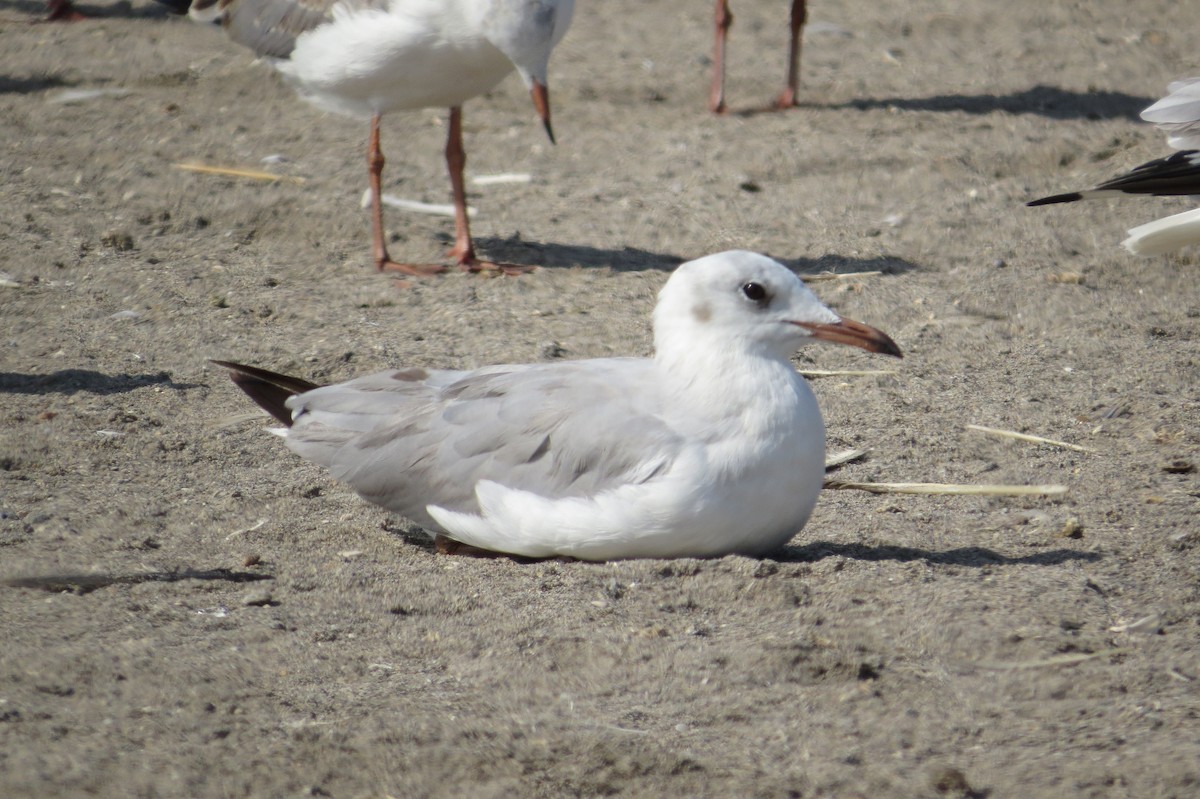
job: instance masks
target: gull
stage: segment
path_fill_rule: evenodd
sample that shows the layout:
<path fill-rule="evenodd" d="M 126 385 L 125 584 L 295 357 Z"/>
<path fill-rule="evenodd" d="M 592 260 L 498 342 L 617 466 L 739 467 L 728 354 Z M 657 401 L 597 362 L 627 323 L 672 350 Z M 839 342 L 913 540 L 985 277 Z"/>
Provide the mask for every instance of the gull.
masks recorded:
<path fill-rule="evenodd" d="M 380 182 L 385 160 L 379 145 L 380 118 L 385 113 L 431 107 L 449 107 L 448 139 L 445 151 L 454 200 L 456 240 L 448 255 L 465 271 L 497 270 L 515 274 L 529 268 L 483 261 L 476 256 L 469 229 L 463 173 L 465 156 L 462 139 L 462 103 L 490 90 L 515 69 L 525 83 L 551 142 L 555 141 L 551 124 L 547 75 L 550 53 L 566 32 L 573 14 L 574 0 L 193 0 L 189 14 L 199 21 L 221 21 L 231 38 L 267 58 L 305 98 L 324 110 L 371 119 L 367 159 L 372 209 L 373 258 L 377 269 L 424 276 L 443 271 L 443 265 L 393 262 L 384 240 Z"/>
<path fill-rule="evenodd" d="M 774 103 L 774 108 L 783 109 L 797 106 L 802 32 L 807 19 L 807 0 L 792 0 L 790 16 L 790 40 L 786 86 L 777 97 Z M 713 73 L 709 104 L 710 111 L 723 114 L 726 110 L 724 96 L 725 58 L 726 41 L 733 19 L 728 0 L 716 0 Z"/>
<path fill-rule="evenodd" d="M 283 423 L 287 447 L 302 457 L 322 465 L 366 500 L 411 519 L 430 533 L 442 553 L 498 553 L 535 558 L 562 556 L 588 560 L 771 553 L 783 546 L 808 520 L 824 481 L 825 429 L 816 398 L 788 358 L 797 348 L 814 341 L 844 344 L 900 358 L 900 350 L 884 332 L 839 315 L 821 303 L 793 272 L 769 257 L 731 250 L 678 266 L 660 292 L 653 317 L 655 350 L 653 358 L 612 358 L 487 367 L 469 372 L 403 367 L 327 386 L 231 362 L 216 361 L 254 401 Z"/>
<path fill-rule="evenodd" d="M 1181 151 L 1149 161 L 1090 189 L 1045 197 L 1026 203 L 1031 206 L 1071 202 L 1087 199 L 1132 195 L 1175 196 L 1186 195 L 1200 195 L 1200 78 L 1190 78 L 1169 84 L 1167 95 L 1141 112 L 1142 119 L 1151 123 L 1168 134 L 1168 144 Z M 1200 243 L 1200 208 L 1167 217 L 1130 229 L 1128 238 L 1122 243 L 1131 253 L 1148 256 L 1173 251 L 1189 244 Z"/>

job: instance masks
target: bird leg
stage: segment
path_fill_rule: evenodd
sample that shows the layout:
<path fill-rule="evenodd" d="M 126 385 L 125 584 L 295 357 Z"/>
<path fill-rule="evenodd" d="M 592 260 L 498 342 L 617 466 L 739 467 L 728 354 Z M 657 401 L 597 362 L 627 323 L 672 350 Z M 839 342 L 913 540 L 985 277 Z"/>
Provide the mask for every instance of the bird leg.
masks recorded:
<path fill-rule="evenodd" d="M 726 108 L 724 100 L 724 87 L 725 67 L 724 62 L 727 33 L 733 22 L 733 17 L 728 6 L 728 0 L 716 0 L 715 15 L 715 29 L 712 84 L 710 92 L 709 109 L 714 113 L 720 114 L 725 112 Z"/>
<path fill-rule="evenodd" d="M 464 171 L 466 157 L 462 139 L 461 106 L 450 108 L 449 127 L 445 153 L 452 189 L 455 212 L 455 223 L 456 237 L 455 244 L 448 254 L 463 271 L 478 272 L 492 270 L 499 271 L 509 275 L 516 275 L 531 271 L 537 267 L 484 261 L 476 257 L 470 232 L 467 211 Z"/>
<path fill-rule="evenodd" d="M 417 276 L 428 276 L 442 272 L 446 268 L 438 264 L 402 264 L 392 260 L 387 252 L 383 222 L 383 215 L 381 189 L 381 174 L 386 161 L 380 148 L 379 141 L 380 114 L 374 114 L 371 119 L 371 124 L 367 159 L 372 211 L 373 257 L 378 271 L 392 271 Z"/>
<path fill-rule="evenodd" d="M 798 94 L 802 31 L 807 19 L 806 0 L 793 0 L 792 5 L 790 23 L 790 35 L 789 62 L 787 84 L 775 101 L 776 108 L 783 109 L 798 106 Z"/>
<path fill-rule="evenodd" d="M 69 22 L 85 20 L 87 17 L 73 7 L 71 0 L 48 0 L 47 5 L 48 14 L 44 21 L 51 22 Z"/>
<path fill-rule="evenodd" d="M 507 558 L 518 563 L 532 563 L 540 561 L 575 562 L 575 558 L 568 556 L 534 557 L 511 554 L 495 550 L 491 550 L 459 542 L 439 533 L 434 536 L 434 544 L 435 550 L 439 555 L 481 558 Z"/>
<path fill-rule="evenodd" d="M 516 559 L 520 556 L 515 556 L 462 543 L 439 533 L 434 538 L 435 549 L 438 554 L 449 556 L 460 556 L 480 558 L 499 558 L 504 557 Z"/>

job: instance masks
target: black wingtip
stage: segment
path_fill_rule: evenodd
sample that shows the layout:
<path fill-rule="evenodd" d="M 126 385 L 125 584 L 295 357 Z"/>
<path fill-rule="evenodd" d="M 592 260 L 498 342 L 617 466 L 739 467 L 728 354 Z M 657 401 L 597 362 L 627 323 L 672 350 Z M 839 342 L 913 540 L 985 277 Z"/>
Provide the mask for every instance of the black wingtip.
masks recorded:
<path fill-rule="evenodd" d="M 256 367 L 220 360 L 211 360 L 212 363 L 229 370 L 231 379 L 240 388 L 257 404 L 286 426 L 290 427 L 293 422 L 291 412 L 286 406 L 286 402 L 290 397 L 321 387 L 304 379 L 273 372 Z"/>
<path fill-rule="evenodd" d="M 1052 204 L 1065 203 L 1077 201 L 1084 199 L 1083 195 L 1078 192 L 1071 192 L 1037 199 L 1026 203 L 1027 207 L 1032 207 Z"/>

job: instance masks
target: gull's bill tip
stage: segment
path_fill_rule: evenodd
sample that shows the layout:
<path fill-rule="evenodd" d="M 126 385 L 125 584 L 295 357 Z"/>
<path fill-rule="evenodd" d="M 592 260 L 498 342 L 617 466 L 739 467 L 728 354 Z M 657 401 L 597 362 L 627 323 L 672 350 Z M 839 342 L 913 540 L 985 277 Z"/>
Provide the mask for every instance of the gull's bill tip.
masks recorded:
<path fill-rule="evenodd" d="M 869 352 L 903 358 L 902 352 L 896 343 L 885 333 L 868 325 L 844 317 L 833 323 L 816 323 L 792 322 L 808 331 L 817 340 L 857 347 Z"/>
<path fill-rule="evenodd" d="M 543 124 L 547 134 L 552 144 L 556 144 L 551 122 L 550 104 L 548 87 L 540 81 L 533 79 L 531 86 L 531 96 L 536 110 Z"/>

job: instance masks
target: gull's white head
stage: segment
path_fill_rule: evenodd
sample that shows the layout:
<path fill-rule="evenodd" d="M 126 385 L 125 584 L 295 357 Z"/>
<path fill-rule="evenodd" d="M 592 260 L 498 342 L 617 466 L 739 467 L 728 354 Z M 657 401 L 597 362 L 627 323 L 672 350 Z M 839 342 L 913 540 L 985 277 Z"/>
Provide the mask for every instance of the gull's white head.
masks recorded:
<path fill-rule="evenodd" d="M 682 347 L 703 347 L 720 342 L 722 347 L 767 357 L 787 359 L 796 349 L 814 340 L 851 345 L 873 352 L 901 357 L 900 350 L 890 338 L 879 330 L 843 317 L 821 303 L 794 273 L 769 257 L 746 251 L 727 251 L 688 262 L 678 267 L 661 291 L 654 316 L 656 350 L 661 354 Z"/>
<path fill-rule="evenodd" d="M 516 68 L 530 93 L 536 109 L 552 142 L 554 138 L 550 117 L 548 82 L 549 61 L 551 52 L 565 34 L 573 16 L 574 0 L 489 0 L 483 19 L 485 35 L 494 46 L 506 55 Z"/>

